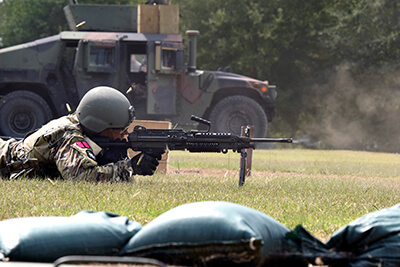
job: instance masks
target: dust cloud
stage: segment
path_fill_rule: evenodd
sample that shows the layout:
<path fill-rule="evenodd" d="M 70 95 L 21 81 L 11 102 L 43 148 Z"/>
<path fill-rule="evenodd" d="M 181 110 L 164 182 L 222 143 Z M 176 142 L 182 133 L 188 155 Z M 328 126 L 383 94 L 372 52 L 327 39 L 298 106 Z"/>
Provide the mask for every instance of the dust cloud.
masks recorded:
<path fill-rule="evenodd" d="M 308 121 L 301 126 L 303 130 L 324 148 L 393 152 L 400 152 L 400 71 L 381 74 L 355 76 L 351 74 L 351 67 L 345 64 L 332 72 L 328 83 L 312 87 L 309 92 L 309 100 L 315 120 Z"/>

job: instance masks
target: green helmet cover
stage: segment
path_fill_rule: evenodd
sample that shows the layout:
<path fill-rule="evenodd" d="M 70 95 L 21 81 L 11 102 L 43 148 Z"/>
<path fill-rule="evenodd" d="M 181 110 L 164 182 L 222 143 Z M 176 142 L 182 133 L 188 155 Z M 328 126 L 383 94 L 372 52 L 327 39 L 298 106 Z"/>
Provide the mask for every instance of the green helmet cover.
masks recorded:
<path fill-rule="evenodd" d="M 134 110 L 126 96 L 119 91 L 113 88 L 105 86 L 99 86 L 90 90 L 84 95 L 79 104 L 76 111 L 77 116 L 80 123 L 82 125 L 89 130 L 95 133 L 99 133 L 108 128 L 126 128 L 134 119 Z"/>

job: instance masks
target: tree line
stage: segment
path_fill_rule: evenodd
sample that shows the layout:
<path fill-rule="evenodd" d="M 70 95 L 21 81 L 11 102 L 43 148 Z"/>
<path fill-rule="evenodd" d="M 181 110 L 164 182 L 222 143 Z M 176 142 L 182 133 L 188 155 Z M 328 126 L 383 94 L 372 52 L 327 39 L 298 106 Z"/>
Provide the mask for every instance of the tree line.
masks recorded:
<path fill-rule="evenodd" d="M 400 132 L 400 80 L 399 76 L 400 42 L 400 4 L 394 0 L 293 0 L 289 1 L 271 0 L 172 0 L 171 2 L 180 6 L 180 29 L 182 33 L 189 29 L 200 30 L 197 64 L 199 68 L 211 70 L 228 66 L 233 72 L 268 81 L 278 88 L 277 115 L 269 128 L 269 136 L 291 136 L 305 141 L 303 145 L 319 148 L 346 149 L 398 152 L 400 148 L 397 136 Z M 30 41 L 68 30 L 62 8 L 72 0 L 4 0 L 0 7 L 0 35 L 5 46 Z M 77 0 L 81 4 L 95 3 L 135 5 L 143 4 L 146 0 Z"/>

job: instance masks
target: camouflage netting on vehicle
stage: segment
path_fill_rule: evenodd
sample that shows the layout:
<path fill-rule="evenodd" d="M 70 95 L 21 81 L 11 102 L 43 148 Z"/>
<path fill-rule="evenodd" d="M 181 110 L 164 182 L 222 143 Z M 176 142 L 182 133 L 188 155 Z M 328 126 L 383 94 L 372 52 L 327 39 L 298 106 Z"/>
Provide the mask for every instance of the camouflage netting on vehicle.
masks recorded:
<path fill-rule="evenodd" d="M 161 215 L 148 224 L 128 242 L 121 252 L 122 255 L 139 256 L 155 258 L 167 263 L 182 265 L 205 264 L 209 266 L 224 263 L 245 263 L 254 264 L 267 261 L 283 251 L 285 234 L 289 232 L 288 228 L 265 214 L 247 207 L 232 203 L 211 201 L 187 204 L 177 207 Z"/>
<path fill-rule="evenodd" d="M 16 261 L 52 262 L 63 256 L 72 255 L 116 255 L 132 236 L 133 236 L 143 227 L 137 222 L 130 221 L 127 217 L 122 217 L 114 214 L 103 212 L 92 212 L 84 211 L 70 217 L 32 217 L 18 218 L 6 220 L 0 222 L 0 253 L 11 260 Z"/>

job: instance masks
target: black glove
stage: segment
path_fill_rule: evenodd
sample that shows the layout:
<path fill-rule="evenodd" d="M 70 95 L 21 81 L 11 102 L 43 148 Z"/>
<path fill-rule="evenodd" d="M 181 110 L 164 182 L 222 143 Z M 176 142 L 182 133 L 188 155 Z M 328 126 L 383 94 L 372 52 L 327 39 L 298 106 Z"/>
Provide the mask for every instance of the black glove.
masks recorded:
<path fill-rule="evenodd" d="M 165 151 L 166 150 L 163 150 L 159 149 L 161 150 L 156 150 L 146 151 L 145 153 L 150 156 L 152 156 L 152 157 L 157 159 L 158 161 L 161 160 L 162 156 L 163 153 L 164 155 Z"/>
<path fill-rule="evenodd" d="M 125 148 L 114 148 L 110 149 L 103 149 L 103 151 L 97 155 L 97 161 L 100 166 L 110 163 L 114 163 L 116 162 L 127 158 L 127 149 Z"/>
<path fill-rule="evenodd" d="M 135 175 L 142 175 L 144 176 L 149 175 L 153 175 L 159 163 L 162 154 L 156 153 L 144 153 L 142 152 L 131 159 L 130 163 Z"/>

